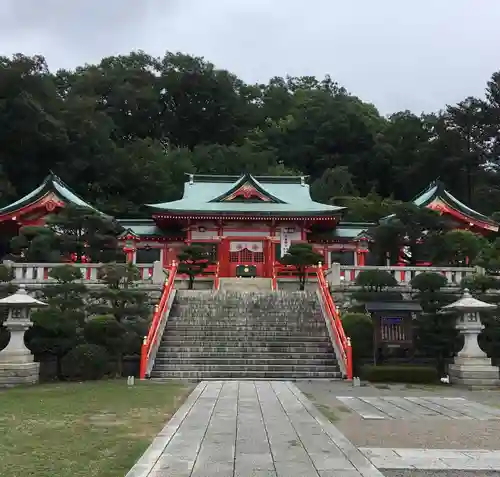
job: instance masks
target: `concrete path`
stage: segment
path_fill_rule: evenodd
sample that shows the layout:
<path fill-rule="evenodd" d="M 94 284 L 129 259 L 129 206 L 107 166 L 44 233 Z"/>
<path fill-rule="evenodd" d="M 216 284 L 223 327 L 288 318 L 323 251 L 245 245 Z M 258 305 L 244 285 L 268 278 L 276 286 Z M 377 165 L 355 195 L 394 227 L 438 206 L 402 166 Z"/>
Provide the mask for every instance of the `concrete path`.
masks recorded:
<path fill-rule="evenodd" d="M 382 473 L 332 424 L 317 409 L 293 384 L 285 382 L 242 382 L 201 382 L 157 437 L 142 457 L 126 476 L 129 477 L 322 477 L 383 477 Z"/>

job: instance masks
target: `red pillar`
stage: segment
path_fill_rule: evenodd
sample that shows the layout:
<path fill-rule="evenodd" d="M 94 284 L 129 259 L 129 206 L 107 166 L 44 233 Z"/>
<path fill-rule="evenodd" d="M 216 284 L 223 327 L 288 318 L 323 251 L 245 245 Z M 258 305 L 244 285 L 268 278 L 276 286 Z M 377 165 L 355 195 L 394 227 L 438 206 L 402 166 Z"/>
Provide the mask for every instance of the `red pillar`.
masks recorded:
<path fill-rule="evenodd" d="M 219 272 L 220 276 L 225 277 L 229 276 L 229 238 L 222 236 L 218 249 Z"/>
<path fill-rule="evenodd" d="M 367 252 L 358 250 L 356 251 L 357 257 L 357 265 L 360 266 L 365 266 L 365 261 L 366 253 Z"/>

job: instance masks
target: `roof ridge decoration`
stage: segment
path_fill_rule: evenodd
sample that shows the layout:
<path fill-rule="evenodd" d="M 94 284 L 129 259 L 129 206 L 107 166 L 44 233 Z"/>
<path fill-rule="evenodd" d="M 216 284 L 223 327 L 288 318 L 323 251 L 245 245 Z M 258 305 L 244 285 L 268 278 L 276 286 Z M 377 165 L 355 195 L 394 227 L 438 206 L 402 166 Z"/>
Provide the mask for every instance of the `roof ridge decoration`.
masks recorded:
<path fill-rule="evenodd" d="M 447 190 L 445 184 L 438 178 L 429 184 L 427 188 L 415 197 L 412 202 L 419 207 L 426 207 L 439 212 L 446 212 L 460 219 L 469 221 L 472 224 L 479 222 L 475 225 L 497 232 L 500 228 L 500 224 L 489 217 L 471 208 L 462 202 Z"/>
<path fill-rule="evenodd" d="M 217 202 L 230 202 L 236 200 L 241 200 L 245 202 L 258 201 L 280 204 L 285 204 L 286 202 L 271 194 L 255 177 L 248 173 L 246 173 L 237 180 L 229 190 L 209 201 L 212 203 Z"/>

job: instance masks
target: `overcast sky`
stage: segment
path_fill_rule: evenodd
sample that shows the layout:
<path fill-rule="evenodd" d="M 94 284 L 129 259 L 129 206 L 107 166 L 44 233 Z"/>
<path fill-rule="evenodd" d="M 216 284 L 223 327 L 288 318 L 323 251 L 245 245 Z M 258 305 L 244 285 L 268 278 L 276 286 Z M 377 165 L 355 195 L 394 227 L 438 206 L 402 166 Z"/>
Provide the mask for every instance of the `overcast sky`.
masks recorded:
<path fill-rule="evenodd" d="M 167 50 L 184 52 L 204 57 L 218 66 L 230 70 L 248 82 L 266 82 L 271 76 L 302 75 L 331 76 L 353 93 L 375 104 L 384 114 L 408 108 L 417 113 L 440 109 L 447 103 L 454 103 L 470 95 L 482 95 L 487 81 L 493 72 L 500 69 L 500 0 L 0 0 L 0 53 L 6 55 L 17 52 L 45 55 L 52 70 L 97 62 L 104 56 L 123 54 L 139 48 L 157 57 Z"/>

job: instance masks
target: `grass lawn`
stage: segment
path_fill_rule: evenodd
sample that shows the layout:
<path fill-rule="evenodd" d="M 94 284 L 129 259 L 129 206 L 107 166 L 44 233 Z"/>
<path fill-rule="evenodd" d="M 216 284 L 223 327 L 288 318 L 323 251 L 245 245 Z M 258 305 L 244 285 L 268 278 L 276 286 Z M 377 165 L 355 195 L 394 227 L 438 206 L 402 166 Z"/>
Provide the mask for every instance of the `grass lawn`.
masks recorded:
<path fill-rule="evenodd" d="M 164 384 L 140 382 L 130 389 L 124 380 L 80 383 L 60 383 L 0 391 L 0 476 L 11 477 L 123 477 L 193 388 L 180 384 Z"/>

